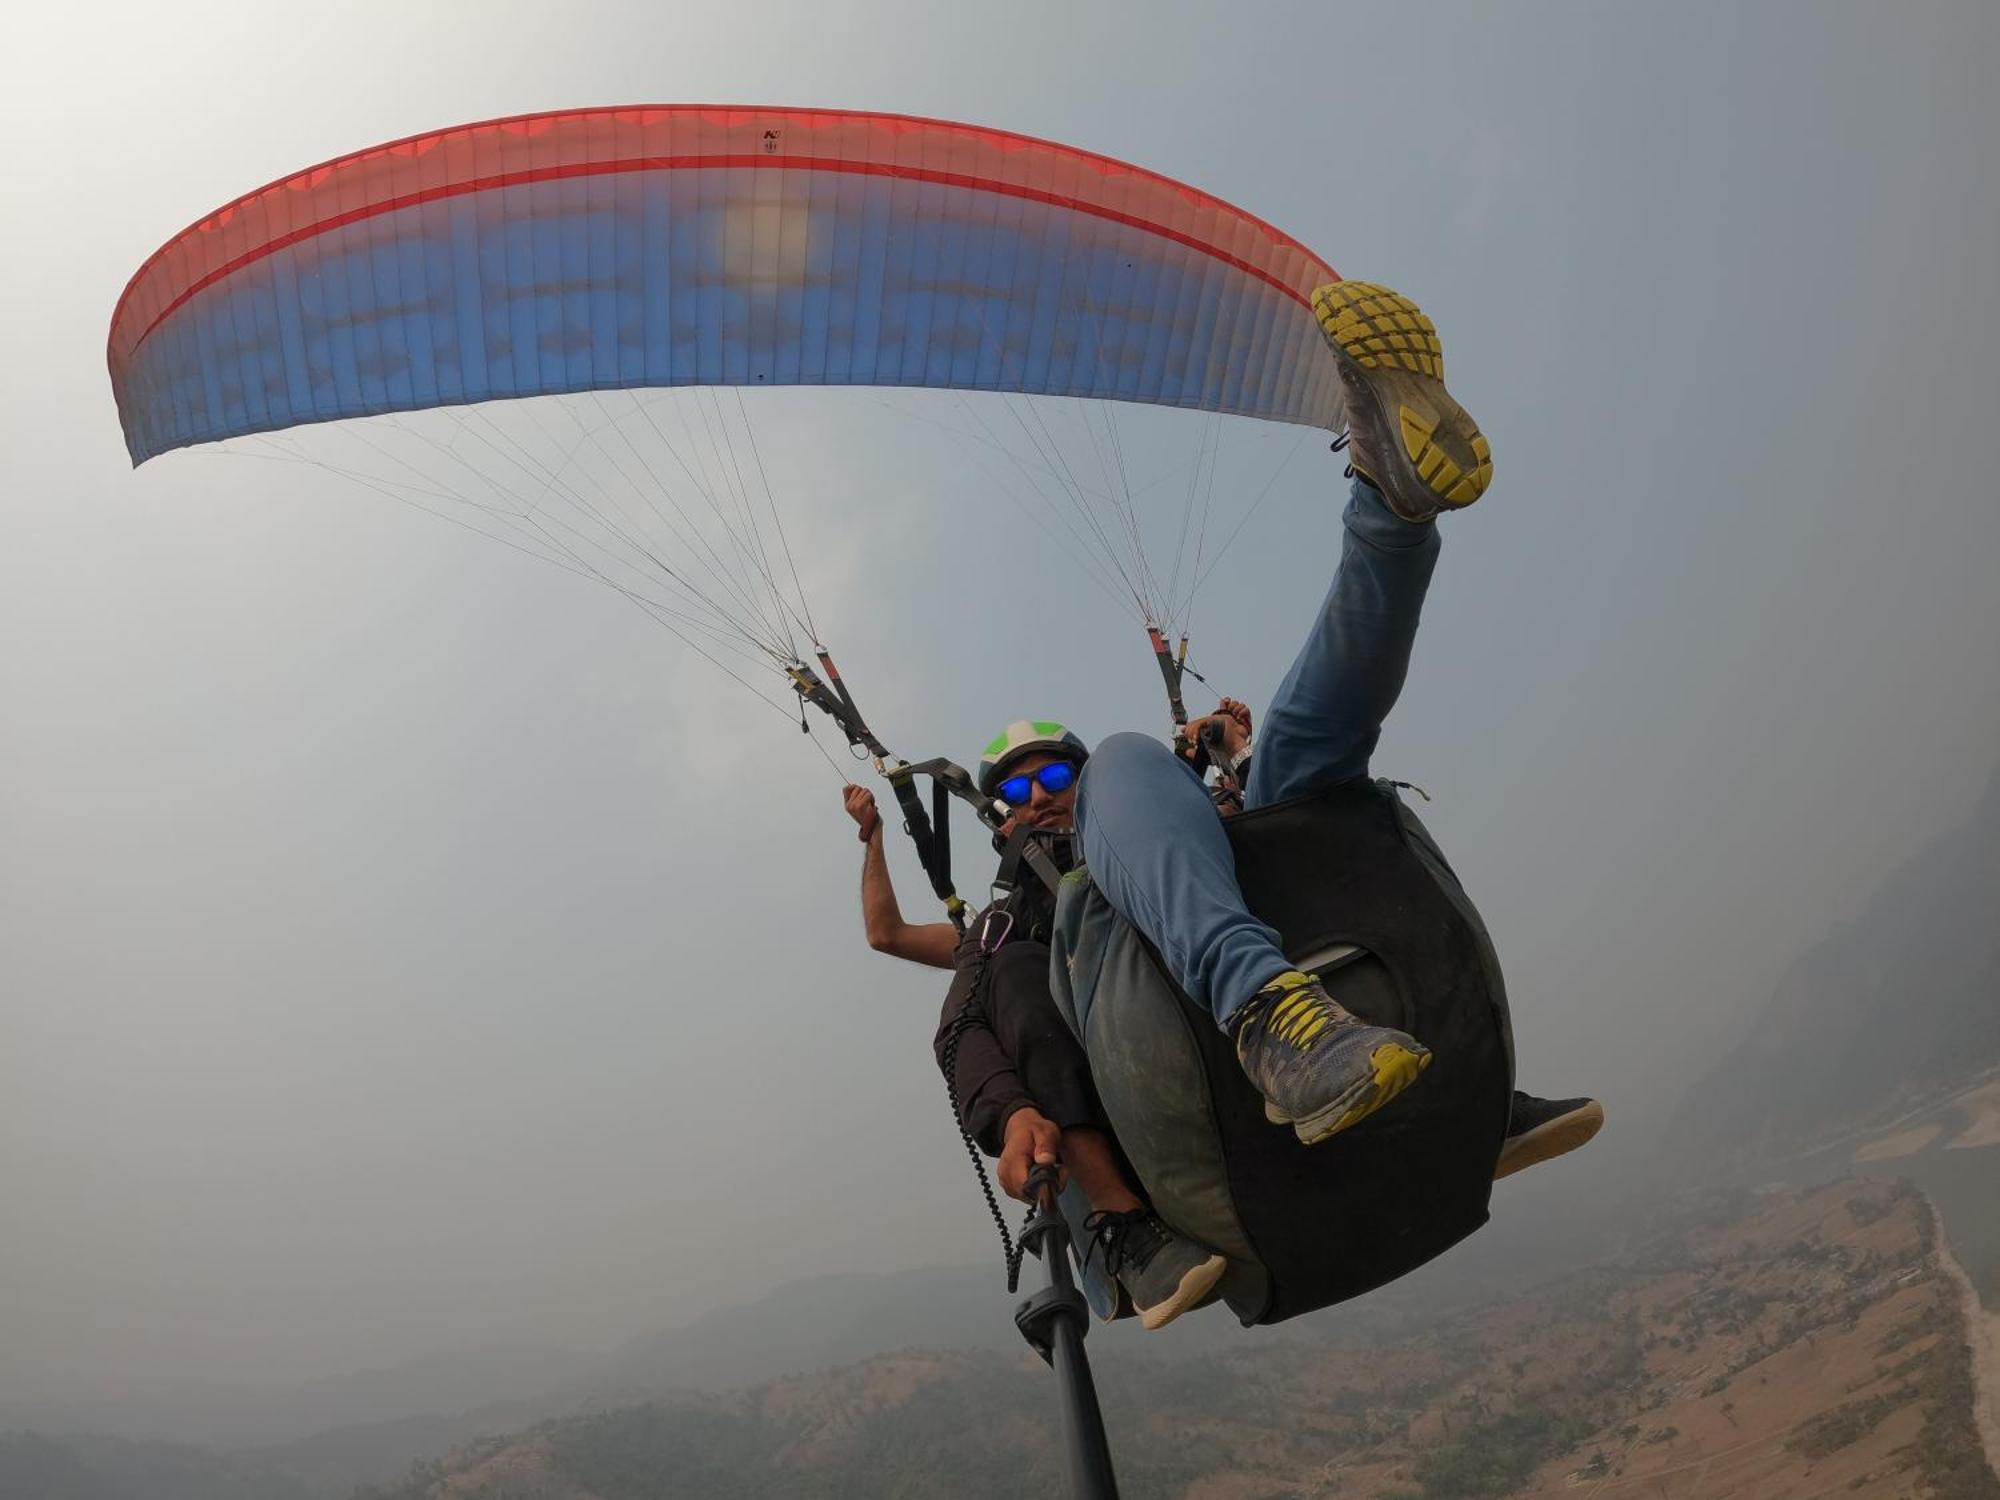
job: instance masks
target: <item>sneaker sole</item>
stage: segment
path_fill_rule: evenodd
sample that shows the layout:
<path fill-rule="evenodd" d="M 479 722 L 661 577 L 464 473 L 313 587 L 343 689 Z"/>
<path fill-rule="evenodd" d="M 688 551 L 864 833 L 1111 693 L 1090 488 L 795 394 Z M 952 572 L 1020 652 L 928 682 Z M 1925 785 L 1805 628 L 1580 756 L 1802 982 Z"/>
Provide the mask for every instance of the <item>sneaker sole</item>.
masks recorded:
<path fill-rule="evenodd" d="M 1149 1331 L 1157 1330 L 1200 1303 L 1214 1288 L 1226 1270 L 1227 1261 L 1221 1254 L 1215 1254 L 1186 1273 L 1172 1294 L 1149 1308 L 1138 1309 L 1142 1327 Z"/>
<path fill-rule="evenodd" d="M 1344 280 L 1317 288 L 1312 298 L 1315 315 L 1333 352 L 1377 399 L 1383 423 L 1401 437 L 1401 452 L 1389 445 L 1385 456 L 1397 472 L 1370 477 L 1386 495 L 1416 491 L 1429 496 L 1435 509 L 1461 509 L 1477 501 L 1490 485 L 1493 473 L 1490 445 L 1475 423 L 1443 385 L 1443 352 L 1433 323 L 1411 300 L 1379 284 Z"/>
<path fill-rule="evenodd" d="M 1296 1120 L 1274 1103 L 1266 1100 L 1265 1116 L 1272 1124 L 1292 1124 L 1299 1140 L 1306 1145 L 1316 1145 L 1345 1130 L 1382 1108 L 1415 1082 L 1432 1059 L 1428 1049 L 1414 1051 L 1393 1042 L 1376 1049 L 1370 1056 L 1371 1076 L 1315 1114 Z"/>
<path fill-rule="evenodd" d="M 1588 1143 L 1602 1128 L 1605 1116 L 1602 1104 L 1594 1100 L 1580 1108 L 1507 1140 L 1496 1163 L 1493 1176 L 1497 1181 L 1524 1169 L 1575 1150 Z"/>

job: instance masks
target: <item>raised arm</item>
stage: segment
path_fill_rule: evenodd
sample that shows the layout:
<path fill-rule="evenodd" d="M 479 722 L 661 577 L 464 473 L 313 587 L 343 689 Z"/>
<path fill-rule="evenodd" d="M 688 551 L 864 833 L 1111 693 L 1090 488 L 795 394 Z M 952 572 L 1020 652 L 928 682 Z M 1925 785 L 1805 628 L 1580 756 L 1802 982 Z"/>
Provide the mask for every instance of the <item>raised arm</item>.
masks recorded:
<path fill-rule="evenodd" d="M 865 850 L 861 884 L 862 910 L 867 941 L 874 950 L 936 968 L 951 969 L 959 934 L 949 921 L 913 924 L 903 919 L 886 861 L 882 820 L 872 792 L 863 786 L 847 785 L 843 792 L 845 809 L 857 825 Z"/>

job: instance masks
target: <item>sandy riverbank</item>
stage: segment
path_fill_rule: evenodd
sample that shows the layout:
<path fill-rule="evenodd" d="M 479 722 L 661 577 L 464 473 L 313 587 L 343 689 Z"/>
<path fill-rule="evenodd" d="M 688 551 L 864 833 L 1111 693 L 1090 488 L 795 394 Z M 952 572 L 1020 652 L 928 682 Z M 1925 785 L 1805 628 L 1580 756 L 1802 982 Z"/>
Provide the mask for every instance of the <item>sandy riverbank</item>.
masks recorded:
<path fill-rule="evenodd" d="M 1956 1102 L 1967 1122 L 1963 1130 L 1947 1144 L 1946 1149 L 1973 1149 L 2000 1144 L 2000 1084 L 1991 1084 L 1962 1095 Z"/>
<path fill-rule="evenodd" d="M 1837 1150 L 1854 1141 L 1850 1159 L 1860 1165 L 1907 1157 L 1923 1150 L 1941 1138 L 1947 1150 L 1972 1150 L 2000 1145 L 2000 1083 L 1990 1072 L 1948 1098 L 1920 1103 L 1893 1120 L 1875 1122 L 1815 1148 L 1815 1152 Z"/>
<path fill-rule="evenodd" d="M 1957 1287 L 1971 1353 L 1976 1423 L 1989 1467 L 2000 1478 L 2000 1314 L 1986 1311 L 1969 1276 L 1952 1252 L 1945 1234 L 1944 1222 L 1935 1202 L 1928 1199 L 1935 1221 L 1935 1252 L 1941 1269 Z"/>
<path fill-rule="evenodd" d="M 1927 1146 L 1942 1133 L 1942 1126 L 1935 1123 L 1927 1123 L 1880 1137 L 1861 1146 L 1852 1153 L 1852 1160 L 1857 1164 L 1898 1159 L 1913 1155 Z"/>

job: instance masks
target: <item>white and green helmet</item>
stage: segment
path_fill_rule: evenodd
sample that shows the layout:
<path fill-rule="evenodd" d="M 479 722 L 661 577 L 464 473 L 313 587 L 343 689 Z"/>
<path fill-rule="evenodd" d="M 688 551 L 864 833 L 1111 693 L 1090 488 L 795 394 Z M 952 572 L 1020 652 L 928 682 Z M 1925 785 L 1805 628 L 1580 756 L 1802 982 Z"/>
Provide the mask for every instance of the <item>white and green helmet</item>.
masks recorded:
<path fill-rule="evenodd" d="M 1010 766 L 1030 753 L 1048 752 L 1070 759 L 1080 766 L 1088 757 L 1089 751 L 1084 741 L 1060 722 L 1020 720 L 1012 722 L 984 748 L 979 766 L 978 783 L 983 795 L 996 796 L 999 783 Z"/>

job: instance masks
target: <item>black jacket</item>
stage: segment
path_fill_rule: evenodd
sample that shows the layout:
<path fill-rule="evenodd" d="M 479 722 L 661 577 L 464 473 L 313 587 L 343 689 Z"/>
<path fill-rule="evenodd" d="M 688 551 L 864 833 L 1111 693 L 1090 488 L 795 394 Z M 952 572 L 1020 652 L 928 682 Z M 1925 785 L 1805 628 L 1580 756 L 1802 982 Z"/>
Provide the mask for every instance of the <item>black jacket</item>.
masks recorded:
<path fill-rule="evenodd" d="M 990 1157 L 999 1155 L 1007 1119 L 1021 1106 L 1035 1104 L 988 1019 L 984 994 L 975 1006 L 975 987 L 998 972 L 1011 983 L 1032 982 L 1035 973 L 1045 988 L 1049 951 L 1046 944 L 1023 938 L 1008 942 L 997 954 L 980 955 L 980 921 L 975 919 L 956 953 L 957 967 L 944 1001 L 933 1048 L 940 1067 L 953 1091 L 961 1126 Z"/>

